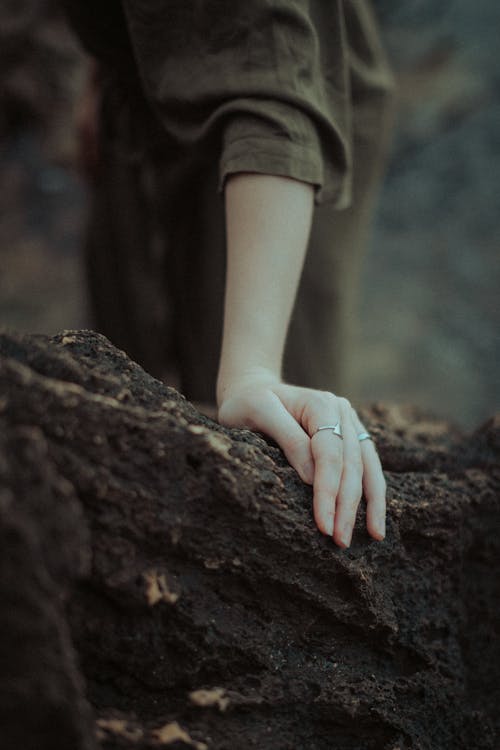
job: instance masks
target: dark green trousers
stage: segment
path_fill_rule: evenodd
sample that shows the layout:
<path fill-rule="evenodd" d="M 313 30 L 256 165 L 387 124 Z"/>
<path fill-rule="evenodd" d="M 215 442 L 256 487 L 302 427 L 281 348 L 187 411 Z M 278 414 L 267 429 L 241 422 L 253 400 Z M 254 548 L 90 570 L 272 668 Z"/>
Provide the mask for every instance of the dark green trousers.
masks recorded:
<path fill-rule="evenodd" d="M 105 93 L 102 172 L 93 192 L 86 248 L 92 306 L 97 327 L 153 373 L 177 385 L 190 399 L 213 403 L 221 340 L 225 268 L 224 182 L 229 173 L 247 171 L 285 175 L 315 185 L 315 204 L 310 241 L 286 345 L 284 375 L 287 381 L 349 394 L 349 348 L 354 332 L 359 273 L 383 168 L 392 116 L 392 78 L 379 39 L 375 20 L 369 3 L 316 1 L 231 3 L 231 14 L 227 2 L 167 3 L 139 0 L 125 0 L 124 6 L 142 92 L 155 120 L 154 148 L 149 148 L 139 128 L 130 128 L 116 97 L 116 89 L 127 86 L 126 76 L 112 77 Z"/>

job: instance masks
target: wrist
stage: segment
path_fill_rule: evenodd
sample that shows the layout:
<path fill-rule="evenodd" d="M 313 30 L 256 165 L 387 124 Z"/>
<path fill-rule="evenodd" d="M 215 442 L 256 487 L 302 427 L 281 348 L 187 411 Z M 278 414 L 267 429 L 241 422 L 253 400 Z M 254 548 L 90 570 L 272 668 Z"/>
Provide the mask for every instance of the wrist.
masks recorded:
<path fill-rule="evenodd" d="M 216 390 L 216 396 L 217 406 L 220 407 L 222 403 L 238 393 L 239 395 L 248 387 L 262 386 L 274 384 L 281 382 L 281 375 L 280 368 L 258 364 L 234 367 L 228 367 L 221 363 L 217 379 Z"/>

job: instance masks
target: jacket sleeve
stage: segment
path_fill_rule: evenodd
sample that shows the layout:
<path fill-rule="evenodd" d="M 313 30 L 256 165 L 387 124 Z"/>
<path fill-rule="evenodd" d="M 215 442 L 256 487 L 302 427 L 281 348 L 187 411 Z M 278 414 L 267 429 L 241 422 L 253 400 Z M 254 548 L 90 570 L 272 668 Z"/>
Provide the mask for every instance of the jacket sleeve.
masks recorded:
<path fill-rule="evenodd" d="M 146 95 L 158 114 L 168 135 L 181 149 L 215 149 L 219 162 L 220 192 L 229 173 L 241 171 L 251 171 L 288 176 L 314 184 L 316 203 L 331 202 L 339 208 L 349 202 L 351 159 L 349 81 L 347 66 L 347 48 L 341 2 L 334 0 L 217 0 L 123 0 L 133 50 Z"/>

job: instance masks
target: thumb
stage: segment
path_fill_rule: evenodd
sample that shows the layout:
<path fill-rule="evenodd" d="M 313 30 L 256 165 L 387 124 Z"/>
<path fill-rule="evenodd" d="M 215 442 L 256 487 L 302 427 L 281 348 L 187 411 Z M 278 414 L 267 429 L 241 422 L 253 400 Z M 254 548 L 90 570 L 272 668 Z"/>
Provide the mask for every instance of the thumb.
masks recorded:
<path fill-rule="evenodd" d="M 243 425 L 271 436 L 281 448 L 290 464 L 297 472 L 303 481 L 309 484 L 313 484 L 314 472 L 314 464 L 311 451 L 311 445 L 309 436 L 285 407 L 279 397 L 273 391 L 268 391 L 253 401 L 247 394 L 244 400 L 247 402 L 246 409 L 238 405 L 239 421 Z"/>

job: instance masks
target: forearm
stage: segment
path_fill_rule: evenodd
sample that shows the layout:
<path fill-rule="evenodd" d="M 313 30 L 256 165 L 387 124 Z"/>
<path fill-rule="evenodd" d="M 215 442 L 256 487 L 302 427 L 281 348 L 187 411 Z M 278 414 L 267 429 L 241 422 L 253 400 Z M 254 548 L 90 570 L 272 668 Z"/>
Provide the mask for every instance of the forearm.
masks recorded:
<path fill-rule="evenodd" d="M 245 374 L 262 368 L 280 376 L 285 339 L 306 252 L 312 217 L 314 189 L 312 185 L 288 178 L 270 175 L 239 173 L 229 177 L 225 189 L 227 240 L 227 265 L 223 341 L 217 387 L 217 400 L 220 404 L 228 385 Z"/>

